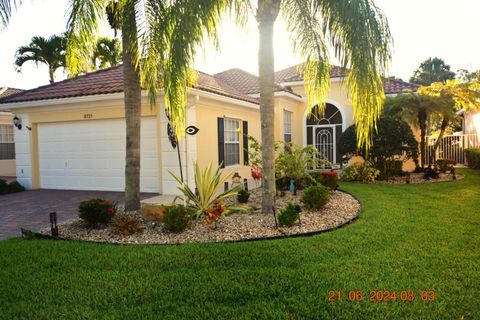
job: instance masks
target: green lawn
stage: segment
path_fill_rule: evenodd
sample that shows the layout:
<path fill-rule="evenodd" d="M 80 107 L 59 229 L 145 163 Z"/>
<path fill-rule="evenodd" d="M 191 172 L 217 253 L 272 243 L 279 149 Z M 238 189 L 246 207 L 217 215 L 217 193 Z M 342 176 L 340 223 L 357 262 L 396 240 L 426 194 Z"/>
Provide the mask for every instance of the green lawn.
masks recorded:
<path fill-rule="evenodd" d="M 343 188 L 355 194 L 362 201 L 363 211 L 356 222 L 338 230 L 313 237 L 244 243 L 167 246 L 121 246 L 54 241 L 24 241 L 17 239 L 0 241 L 0 318 L 59 319 L 145 318 L 168 319 L 394 319 L 462 319 L 480 319 L 480 171 L 462 171 L 468 175 L 464 180 L 448 183 L 397 186 L 342 184 Z M 397 301 L 383 302 L 369 302 L 370 290 L 397 290 Z M 347 297 L 349 290 L 363 290 L 364 302 L 350 302 Z M 437 298 L 432 302 L 421 301 L 421 290 L 434 290 Z M 400 302 L 401 290 L 414 290 L 414 302 Z M 342 301 L 327 302 L 329 290 L 343 291 Z"/>

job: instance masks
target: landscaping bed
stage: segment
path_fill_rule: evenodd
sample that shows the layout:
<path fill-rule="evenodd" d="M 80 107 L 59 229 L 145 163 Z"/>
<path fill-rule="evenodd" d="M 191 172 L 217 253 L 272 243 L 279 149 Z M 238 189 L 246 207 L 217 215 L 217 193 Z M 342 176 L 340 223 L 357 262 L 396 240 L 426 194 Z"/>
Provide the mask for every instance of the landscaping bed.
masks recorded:
<path fill-rule="evenodd" d="M 425 173 L 410 173 L 410 180 L 408 183 L 413 184 L 418 184 L 438 182 L 454 181 L 456 180 L 463 179 L 465 175 L 459 174 L 455 174 L 455 176 L 449 173 L 440 173 L 437 178 L 433 179 L 425 179 Z M 374 183 L 387 184 L 407 184 L 408 178 L 406 174 L 403 176 L 399 176 L 393 177 L 387 180 L 379 180 Z"/>
<path fill-rule="evenodd" d="M 90 228 L 82 220 L 78 219 L 59 225 L 59 238 L 66 239 L 117 243 L 158 244 L 172 244 L 202 242 L 215 242 L 236 241 L 306 234 L 334 228 L 344 224 L 357 217 L 360 209 L 360 203 L 350 194 L 339 191 L 332 191 L 330 201 L 322 209 L 314 211 L 303 210 L 300 214 L 300 220 L 291 227 L 276 227 L 273 214 L 262 214 L 259 209 L 261 205 L 261 189 L 251 191 L 249 205 L 255 208 L 251 211 L 231 214 L 220 220 L 215 224 L 208 225 L 201 219 L 192 220 L 189 227 L 182 232 L 176 233 L 165 230 L 163 222 L 144 219 L 140 212 L 130 212 L 125 214 L 134 215 L 138 221 L 141 231 L 132 235 L 123 236 L 116 233 L 110 224 L 103 228 Z M 288 192 L 282 197 L 277 197 L 277 208 L 284 208 L 289 200 L 297 204 L 302 194 L 300 190 L 296 196 Z M 234 197 L 225 200 L 225 204 L 236 205 Z M 43 228 L 40 233 L 50 234 L 50 228 Z M 123 211 L 119 207 L 119 212 Z"/>

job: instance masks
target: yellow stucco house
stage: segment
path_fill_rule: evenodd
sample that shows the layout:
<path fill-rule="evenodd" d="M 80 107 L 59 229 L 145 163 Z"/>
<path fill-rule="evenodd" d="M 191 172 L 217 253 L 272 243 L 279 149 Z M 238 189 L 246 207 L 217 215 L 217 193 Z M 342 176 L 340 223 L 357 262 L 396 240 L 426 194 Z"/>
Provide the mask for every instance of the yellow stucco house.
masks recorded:
<path fill-rule="evenodd" d="M 13 114 L 9 112 L 0 111 L 0 177 L 11 177 L 15 176 L 16 172 L 15 151 L 13 123 Z M 0 100 L 14 94 L 22 92 L 23 90 L 12 88 L 4 87 L 0 87 Z"/>
<path fill-rule="evenodd" d="M 15 129 L 16 173 L 18 181 L 28 188 L 124 191 L 125 128 L 123 102 L 123 66 L 118 66 L 20 93 L 0 100 L 0 110 L 9 110 L 19 118 L 22 124 L 22 130 Z M 187 125 L 194 125 L 200 130 L 195 136 L 185 135 L 180 142 L 180 148 L 185 179 L 193 186 L 193 162 L 197 161 L 201 165 L 225 163 L 226 169 L 239 173 L 242 177 L 250 178 L 246 134 L 260 138 L 259 90 L 258 77 L 239 69 L 232 69 L 213 75 L 200 72 L 198 83 L 190 92 L 186 115 Z M 275 99 L 275 139 L 294 142 L 299 145 L 313 145 L 326 155 L 331 162 L 338 164 L 341 160 L 336 145 L 342 132 L 354 122 L 352 106 L 341 81 L 341 68 L 333 67 L 331 73 L 331 86 L 324 115 L 315 111 L 308 117 L 303 81 L 295 66 L 276 72 Z M 168 194 L 178 193 L 174 179 L 170 176 L 169 171 L 179 173 L 177 152 L 170 144 L 167 132 L 167 120 L 162 103 L 155 108 L 150 107 L 144 92 L 143 96 L 141 134 L 141 191 Z M 386 79 L 384 91 L 388 94 L 395 94 L 406 89 L 416 89 L 416 86 L 396 79 Z"/>

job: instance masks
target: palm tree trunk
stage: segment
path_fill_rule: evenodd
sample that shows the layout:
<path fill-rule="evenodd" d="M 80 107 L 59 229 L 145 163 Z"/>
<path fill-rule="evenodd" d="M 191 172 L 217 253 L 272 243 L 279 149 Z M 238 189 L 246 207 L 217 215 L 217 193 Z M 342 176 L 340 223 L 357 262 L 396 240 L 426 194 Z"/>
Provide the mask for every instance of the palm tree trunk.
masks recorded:
<path fill-rule="evenodd" d="M 53 84 L 54 82 L 54 72 L 53 68 L 49 66 L 49 72 L 50 84 Z"/>
<path fill-rule="evenodd" d="M 420 130 L 421 138 L 420 144 L 421 162 L 421 168 L 424 169 L 426 161 L 426 123 L 427 119 L 426 115 L 424 111 L 419 111 L 418 114 L 418 118 Z"/>
<path fill-rule="evenodd" d="M 140 137 L 141 115 L 141 89 L 139 71 L 136 66 L 136 52 L 138 52 L 136 19 L 134 7 L 134 1 L 129 1 L 129 9 L 124 10 L 124 17 L 122 27 L 122 32 L 124 80 L 125 119 L 126 121 L 126 152 L 125 175 L 125 210 L 128 211 L 138 210 L 140 206 Z"/>
<path fill-rule="evenodd" d="M 275 192 L 275 165 L 274 142 L 274 62 L 273 39 L 273 28 L 280 9 L 280 0 L 259 0 L 258 4 L 257 19 L 259 27 L 259 74 L 260 96 L 261 133 L 262 143 L 262 166 L 263 170 L 262 193 L 262 213 L 270 213 L 274 204 Z"/>
<path fill-rule="evenodd" d="M 436 152 L 442 140 L 449 123 L 449 119 L 447 117 L 443 117 L 441 127 L 441 129 L 438 137 L 433 148 L 433 155 L 436 155 Z"/>

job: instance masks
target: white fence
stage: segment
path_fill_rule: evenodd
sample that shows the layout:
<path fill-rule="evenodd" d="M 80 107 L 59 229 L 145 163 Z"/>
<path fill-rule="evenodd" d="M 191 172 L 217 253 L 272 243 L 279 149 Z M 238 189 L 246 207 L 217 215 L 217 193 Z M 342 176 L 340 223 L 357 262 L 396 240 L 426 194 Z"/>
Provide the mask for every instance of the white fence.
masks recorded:
<path fill-rule="evenodd" d="M 434 159 L 449 159 L 454 160 L 460 165 L 466 165 L 466 161 L 465 154 L 464 150 L 468 148 L 476 148 L 480 147 L 480 137 L 476 134 L 462 134 L 458 135 L 448 135 L 443 137 L 437 149 L 434 158 L 433 155 L 433 150 L 437 139 L 432 137 L 427 137 L 426 150 L 426 164 L 433 164 Z"/>

